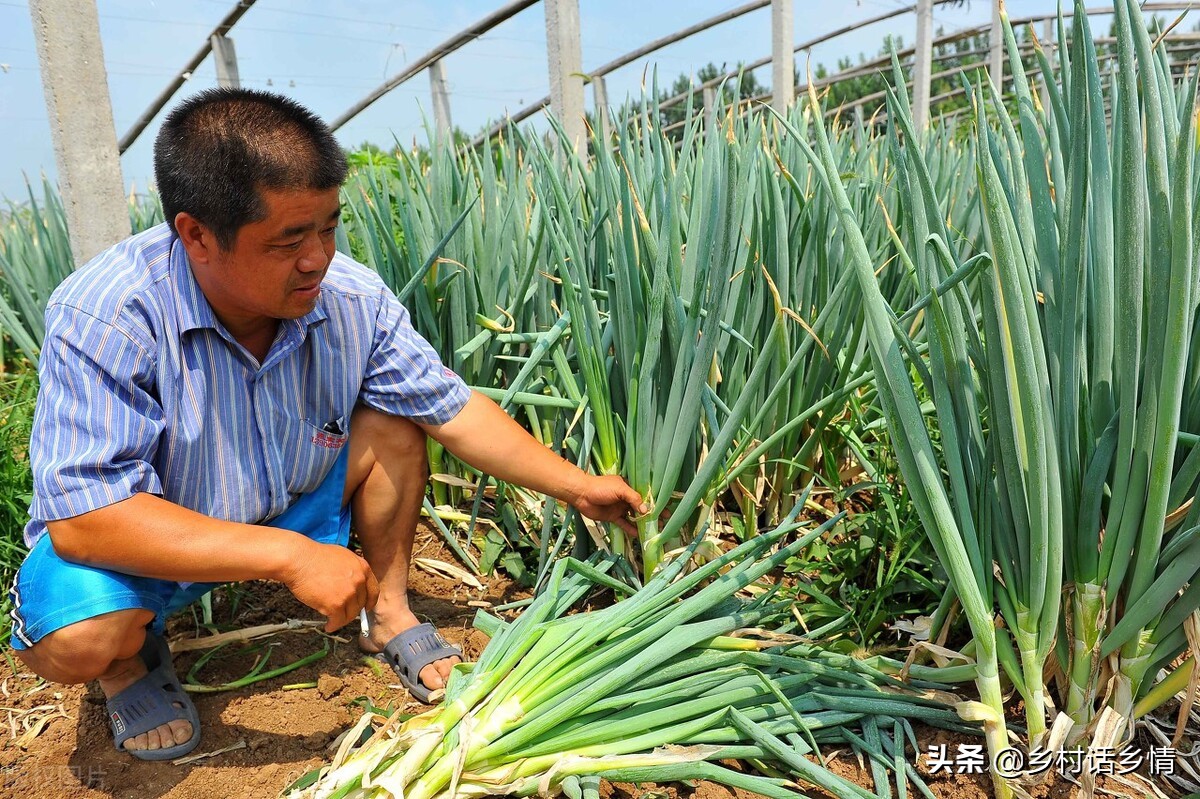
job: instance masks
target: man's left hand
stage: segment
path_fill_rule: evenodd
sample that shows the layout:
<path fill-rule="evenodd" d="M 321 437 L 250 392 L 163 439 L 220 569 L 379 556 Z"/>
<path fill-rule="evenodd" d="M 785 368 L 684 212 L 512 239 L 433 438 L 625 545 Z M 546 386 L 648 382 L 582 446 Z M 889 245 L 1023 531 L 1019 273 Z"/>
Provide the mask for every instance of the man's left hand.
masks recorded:
<path fill-rule="evenodd" d="M 448 422 L 438 425 L 421 424 L 422 429 L 453 454 L 475 468 L 505 482 L 515 483 L 568 502 L 590 519 L 615 523 L 631 536 L 636 536 L 635 517 L 651 511 L 644 499 L 619 476 L 597 476 L 588 474 L 551 451 L 535 439 L 492 400 L 474 391 L 466 405 Z"/>
<path fill-rule="evenodd" d="M 571 504 L 587 517 L 595 520 L 615 523 L 631 536 L 636 538 L 637 530 L 632 518 L 649 512 L 650 508 L 640 495 L 621 478 L 614 475 L 604 476 L 586 475 L 585 479 L 577 489 L 570 500 Z"/>

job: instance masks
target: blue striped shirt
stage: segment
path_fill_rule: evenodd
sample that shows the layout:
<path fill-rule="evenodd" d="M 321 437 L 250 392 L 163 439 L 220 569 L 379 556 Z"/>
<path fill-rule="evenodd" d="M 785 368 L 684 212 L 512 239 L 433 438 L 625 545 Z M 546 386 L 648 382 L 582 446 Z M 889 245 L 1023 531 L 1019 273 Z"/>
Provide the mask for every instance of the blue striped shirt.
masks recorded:
<path fill-rule="evenodd" d="M 46 310 L 46 334 L 39 366 L 40 385 L 30 449 L 35 491 L 24 539 L 30 547 L 46 532 L 46 521 L 73 517 L 146 491 L 214 518 L 251 523 L 265 522 L 283 512 L 295 498 L 319 485 L 343 447 L 356 403 L 432 425 L 450 421 L 467 402 L 471 391 L 412 327 L 406 310 L 374 272 L 338 252 L 327 272 L 315 309 L 300 319 L 281 321 L 276 338 L 261 366 L 220 324 L 194 278 L 183 246 L 164 223 L 129 239 L 97 257 L 65 280 L 52 296 Z"/>

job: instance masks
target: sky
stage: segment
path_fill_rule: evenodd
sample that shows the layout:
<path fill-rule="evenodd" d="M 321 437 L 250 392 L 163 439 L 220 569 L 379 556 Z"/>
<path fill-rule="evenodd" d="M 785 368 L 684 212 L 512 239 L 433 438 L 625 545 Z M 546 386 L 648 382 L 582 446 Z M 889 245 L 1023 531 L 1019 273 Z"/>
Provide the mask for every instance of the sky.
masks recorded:
<path fill-rule="evenodd" d="M 284 92 L 329 121 L 335 118 L 403 67 L 458 31 L 504 5 L 504 0 L 258 0 L 231 31 L 243 86 Z M 110 96 L 118 139 L 200 47 L 211 30 L 234 6 L 233 0 L 96 0 Z M 538 3 L 443 60 L 454 124 L 470 133 L 548 94 L 544 12 Z M 16 201 L 25 196 L 26 177 L 39 184 L 43 173 L 54 179 L 54 156 L 29 8 L 26 0 L 0 0 L 0 197 Z M 743 4 L 738 0 L 580 0 L 582 64 L 585 72 L 653 40 Z M 640 94 L 643 79 L 656 69 L 663 85 L 683 74 L 693 74 L 710 62 L 729 65 L 760 59 L 770 53 L 770 9 L 766 7 L 668 47 L 607 76 L 611 104 Z M 424 118 L 432 119 L 428 74 L 424 71 L 385 96 L 337 132 L 344 147 L 369 142 L 385 145 L 425 140 Z M 912 0 L 794 0 L 795 42 L 800 42 L 909 4 Z M 840 57 L 875 56 L 887 34 L 915 40 L 915 17 L 908 14 L 858 29 L 812 49 L 812 64 L 834 65 Z M 152 144 L 165 110 L 121 158 L 125 188 L 143 192 L 152 179 Z M 969 0 L 959 8 L 936 8 L 934 26 L 948 32 L 990 22 L 990 0 Z M 181 88 L 169 105 L 217 83 L 211 55 Z M 1012 18 L 1054 12 L 1057 0 L 1007 0 Z M 804 72 L 809 54 L 797 53 L 797 66 Z M 769 64 L 757 73 L 764 83 L 771 81 Z"/>

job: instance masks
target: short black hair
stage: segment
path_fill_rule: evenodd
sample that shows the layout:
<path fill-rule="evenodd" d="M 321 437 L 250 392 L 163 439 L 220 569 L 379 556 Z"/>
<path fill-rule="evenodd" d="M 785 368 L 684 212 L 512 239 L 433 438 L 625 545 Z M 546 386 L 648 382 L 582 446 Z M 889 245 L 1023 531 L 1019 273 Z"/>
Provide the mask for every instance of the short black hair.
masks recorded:
<path fill-rule="evenodd" d="M 175 231 L 174 219 L 179 212 L 187 212 L 211 230 L 224 250 L 231 249 L 242 226 L 265 218 L 266 212 L 259 191 L 297 189 L 325 190 L 340 187 L 348 172 L 347 159 L 328 126 L 308 109 L 283 95 L 247 89 L 215 88 L 190 97 L 170 112 L 157 136 L 154 147 L 154 172 L 165 219 Z"/>

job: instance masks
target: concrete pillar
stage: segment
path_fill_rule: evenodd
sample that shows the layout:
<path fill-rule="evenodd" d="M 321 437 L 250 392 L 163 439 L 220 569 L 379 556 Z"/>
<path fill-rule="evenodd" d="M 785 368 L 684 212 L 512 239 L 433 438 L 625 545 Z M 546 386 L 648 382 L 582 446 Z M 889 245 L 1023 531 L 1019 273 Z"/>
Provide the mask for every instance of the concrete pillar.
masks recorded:
<path fill-rule="evenodd" d="M 918 0 L 916 14 L 916 34 L 913 71 L 913 112 L 915 127 L 918 132 L 924 130 L 928 125 L 930 109 L 932 62 L 932 12 L 933 0 Z"/>
<path fill-rule="evenodd" d="M 716 123 L 716 110 L 717 98 L 715 86 L 705 86 L 702 88 L 704 128 L 706 132 L 712 131 Z"/>
<path fill-rule="evenodd" d="M 781 114 L 786 113 L 794 98 L 793 4 L 792 0 L 771 0 L 772 32 L 772 107 Z"/>
<path fill-rule="evenodd" d="M 429 64 L 429 74 L 436 135 L 441 139 L 453 139 L 453 129 L 449 97 L 442 61 L 438 60 Z"/>
<path fill-rule="evenodd" d="M 1049 18 L 1044 20 L 1042 48 L 1052 69 L 1052 73 L 1043 75 L 1041 87 L 1041 98 L 1042 104 L 1048 116 L 1052 113 L 1050 107 L 1050 98 L 1048 88 L 1049 83 L 1055 80 L 1053 70 L 1056 66 L 1057 53 L 1056 49 L 1057 41 L 1054 20 Z"/>
<path fill-rule="evenodd" d="M 1004 49 L 1003 45 L 1004 39 L 1003 26 L 1001 20 L 1001 12 L 1003 8 L 1003 0 L 992 0 L 992 19 L 990 35 L 989 70 L 989 76 L 999 92 L 1003 93 L 1004 57 Z"/>
<path fill-rule="evenodd" d="M 215 63 L 218 86 L 224 88 L 240 88 L 240 83 L 235 49 L 233 40 L 221 34 L 214 34 L 209 38 Z"/>
<path fill-rule="evenodd" d="M 602 142 L 606 141 L 612 130 L 612 124 L 605 80 L 603 76 L 596 76 L 591 79 L 593 92 L 594 111 L 597 128 L 597 139 Z"/>
<path fill-rule="evenodd" d="M 29 0 L 58 174 L 58 183 L 65 210 L 74 261 L 78 266 L 130 234 L 131 226 L 125 196 L 98 23 L 95 0 Z"/>
<path fill-rule="evenodd" d="M 579 0 L 544 0 L 551 106 L 551 110 L 560 121 L 567 138 L 578 153 L 586 146 L 586 133 L 584 115 L 584 85 L 582 76 L 579 13 Z"/>

